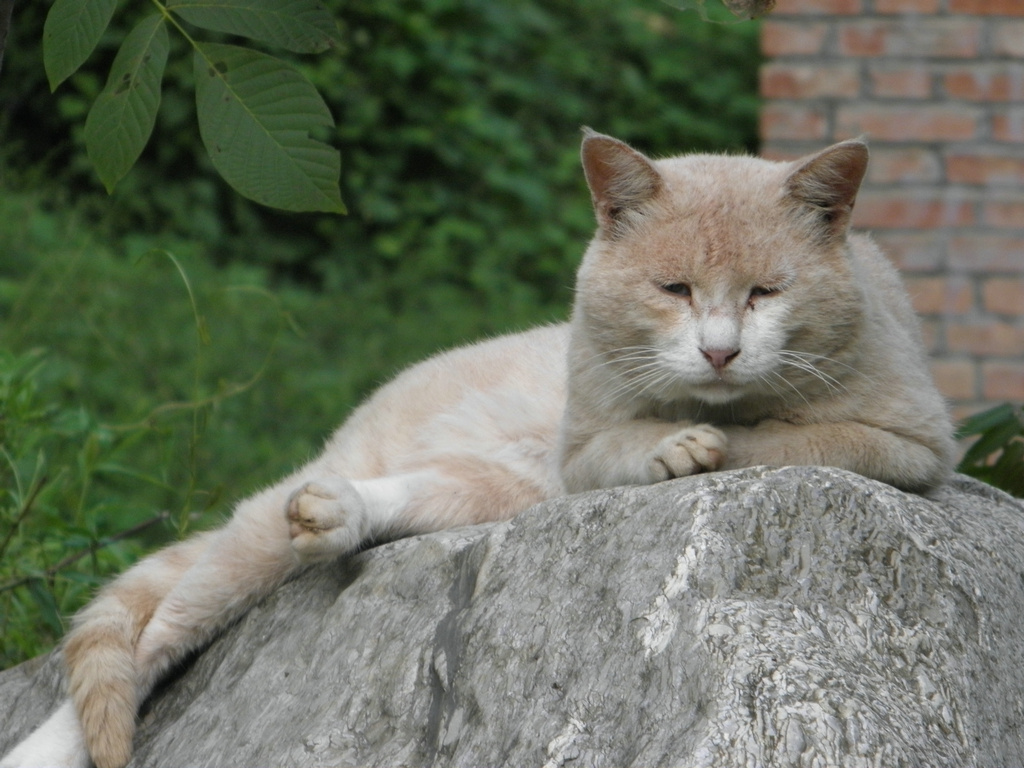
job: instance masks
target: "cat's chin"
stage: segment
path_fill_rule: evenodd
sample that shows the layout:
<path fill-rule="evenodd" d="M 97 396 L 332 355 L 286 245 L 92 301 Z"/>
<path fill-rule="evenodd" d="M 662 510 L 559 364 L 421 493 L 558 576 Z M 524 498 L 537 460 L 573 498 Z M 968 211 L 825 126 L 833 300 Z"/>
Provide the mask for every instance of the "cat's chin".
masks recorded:
<path fill-rule="evenodd" d="M 722 381 L 710 384 L 690 385 L 688 394 L 695 399 L 711 405 L 720 405 L 741 398 L 745 392 L 745 387 L 730 384 Z"/>

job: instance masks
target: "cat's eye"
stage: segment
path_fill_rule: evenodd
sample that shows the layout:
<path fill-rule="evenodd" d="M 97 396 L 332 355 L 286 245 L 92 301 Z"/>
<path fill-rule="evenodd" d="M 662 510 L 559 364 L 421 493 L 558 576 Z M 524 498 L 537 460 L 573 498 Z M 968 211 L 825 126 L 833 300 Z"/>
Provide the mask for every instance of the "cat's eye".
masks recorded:
<path fill-rule="evenodd" d="M 771 287 L 767 286 L 755 286 L 750 291 L 747 301 L 747 305 L 749 309 L 753 310 L 758 300 L 762 298 L 779 294 L 782 290 L 782 288 Z"/>
<path fill-rule="evenodd" d="M 684 297 L 691 297 L 691 290 L 688 284 L 679 282 L 681 283 L 672 283 L 661 285 L 662 290 L 677 296 Z"/>

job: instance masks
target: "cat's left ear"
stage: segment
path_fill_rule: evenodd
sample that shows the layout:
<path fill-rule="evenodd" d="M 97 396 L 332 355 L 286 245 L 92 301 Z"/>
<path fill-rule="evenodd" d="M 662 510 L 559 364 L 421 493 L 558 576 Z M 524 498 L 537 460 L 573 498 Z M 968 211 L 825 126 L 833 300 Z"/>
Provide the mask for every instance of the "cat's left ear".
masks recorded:
<path fill-rule="evenodd" d="M 827 237 L 843 237 L 848 226 L 855 200 L 867 167 L 868 151 L 866 143 L 860 138 L 839 143 L 797 162 L 796 168 L 786 180 L 785 189 L 794 200 L 812 210 Z"/>

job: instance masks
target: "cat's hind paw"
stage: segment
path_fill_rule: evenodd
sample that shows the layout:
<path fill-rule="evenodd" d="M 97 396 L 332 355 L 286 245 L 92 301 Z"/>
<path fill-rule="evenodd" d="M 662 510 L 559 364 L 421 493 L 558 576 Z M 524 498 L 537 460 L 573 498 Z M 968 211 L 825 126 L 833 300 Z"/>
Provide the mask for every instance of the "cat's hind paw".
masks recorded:
<path fill-rule="evenodd" d="M 726 457 L 727 439 L 722 431 L 709 425 L 697 425 L 684 428 L 664 439 L 657 446 L 649 462 L 649 468 L 654 482 L 716 470 L 721 467 Z"/>
<path fill-rule="evenodd" d="M 366 503 L 351 482 L 341 478 L 330 478 L 307 482 L 290 496 L 286 510 L 292 547 L 301 562 L 313 562 L 331 559 L 355 550 L 368 535 L 369 517 Z"/>

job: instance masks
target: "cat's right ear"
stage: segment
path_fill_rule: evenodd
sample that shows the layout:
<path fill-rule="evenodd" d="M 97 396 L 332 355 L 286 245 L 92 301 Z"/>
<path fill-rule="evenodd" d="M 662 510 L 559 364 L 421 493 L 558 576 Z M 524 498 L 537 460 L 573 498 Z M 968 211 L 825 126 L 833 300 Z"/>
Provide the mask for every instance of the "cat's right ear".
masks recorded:
<path fill-rule="evenodd" d="M 585 128 L 581 151 L 583 168 L 591 194 L 596 216 L 603 231 L 612 237 L 622 234 L 643 216 L 643 209 L 657 195 L 664 185 L 662 178 L 648 158 L 621 141 Z"/>

